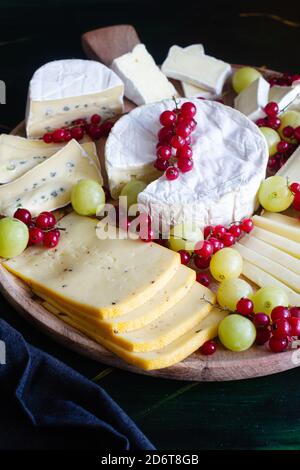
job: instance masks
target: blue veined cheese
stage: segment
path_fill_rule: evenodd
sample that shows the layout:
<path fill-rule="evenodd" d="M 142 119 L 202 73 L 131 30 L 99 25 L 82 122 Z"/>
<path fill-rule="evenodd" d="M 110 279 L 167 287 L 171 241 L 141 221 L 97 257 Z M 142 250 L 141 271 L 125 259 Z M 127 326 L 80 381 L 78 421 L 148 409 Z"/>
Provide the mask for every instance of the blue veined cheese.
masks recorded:
<path fill-rule="evenodd" d="M 123 113 L 123 101 L 124 87 L 123 83 L 117 75 L 107 67 L 95 61 L 75 59 L 69 59 L 50 62 L 42 66 L 34 73 L 29 86 L 26 115 L 26 128 L 27 136 L 33 138 L 41 137 L 45 133 L 61 127 L 70 125 L 72 121 L 78 118 L 87 118 L 96 113 L 101 115 L 102 119 L 107 119 Z"/>
<path fill-rule="evenodd" d="M 93 158 L 73 139 L 55 154 L 14 181 L 0 187 L 0 215 L 12 216 L 17 208 L 22 207 L 28 209 L 34 217 L 43 211 L 51 211 L 67 205 L 70 201 L 71 190 L 74 185 L 82 179 L 92 179 L 102 184 L 102 179 L 99 167 Z"/>
<path fill-rule="evenodd" d="M 8 183 L 18 178 L 34 167 L 46 160 L 66 145 L 65 143 L 59 144 L 52 143 L 48 144 L 40 140 L 27 139 L 22 137 L 12 135 L 2 134 L 0 136 L 0 184 Z M 96 146 L 89 138 L 80 144 L 100 168 L 100 164 L 97 155 Z"/>

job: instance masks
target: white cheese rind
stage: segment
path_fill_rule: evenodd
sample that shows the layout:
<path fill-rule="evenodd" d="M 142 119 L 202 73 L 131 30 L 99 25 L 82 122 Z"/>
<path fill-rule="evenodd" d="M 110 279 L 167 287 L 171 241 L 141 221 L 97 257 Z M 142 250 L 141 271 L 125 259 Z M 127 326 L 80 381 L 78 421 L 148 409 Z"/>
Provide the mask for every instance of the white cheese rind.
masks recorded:
<path fill-rule="evenodd" d="M 196 86 L 184 81 L 181 82 L 181 83 L 183 91 L 185 97 L 189 98 L 194 97 L 201 97 L 207 99 L 213 99 L 216 95 L 210 91 L 206 90 L 203 88 Z M 184 50 L 192 55 L 196 56 L 205 54 L 204 48 L 202 44 L 196 44 L 185 47 Z"/>
<path fill-rule="evenodd" d="M 296 182 L 300 183 L 300 147 L 298 147 L 295 151 L 282 167 L 280 169 L 276 174 L 288 178 L 290 182 Z"/>
<path fill-rule="evenodd" d="M 75 59 L 70 59 L 50 62 L 42 66 L 34 73 L 29 86 L 26 115 L 26 127 L 27 137 L 39 138 L 45 133 L 59 127 L 70 125 L 72 121 L 78 118 L 87 118 L 96 113 L 100 114 L 103 119 L 107 119 L 123 112 L 123 101 L 124 85 L 118 76 L 111 70 L 102 64 L 94 61 Z"/>
<path fill-rule="evenodd" d="M 255 121 L 266 116 L 263 109 L 269 101 L 269 95 L 270 85 L 263 77 L 259 77 L 258 79 L 253 82 L 236 97 L 234 101 L 234 107 L 238 110 L 244 114 L 253 121 Z"/>
<path fill-rule="evenodd" d="M 113 60 L 111 67 L 115 72 L 123 81 L 125 85 L 125 96 L 136 104 L 141 105 L 176 96 L 177 92 L 172 84 L 160 70 L 153 58 L 148 52 L 143 44 L 138 44 L 132 51 Z"/>
<path fill-rule="evenodd" d="M 291 105 L 294 101 L 300 94 L 300 87 L 299 85 L 295 86 L 280 86 L 274 85 L 276 86 L 271 87 L 269 93 L 269 102 L 275 102 L 278 104 L 279 108 L 279 112 L 281 112 Z"/>

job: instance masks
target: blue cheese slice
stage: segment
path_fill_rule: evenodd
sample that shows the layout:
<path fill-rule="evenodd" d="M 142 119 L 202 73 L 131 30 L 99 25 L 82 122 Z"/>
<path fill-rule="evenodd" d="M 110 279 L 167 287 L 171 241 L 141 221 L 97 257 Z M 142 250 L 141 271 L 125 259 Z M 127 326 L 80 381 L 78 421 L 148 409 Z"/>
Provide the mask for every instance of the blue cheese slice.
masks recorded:
<path fill-rule="evenodd" d="M 71 190 L 74 185 L 82 179 L 91 179 L 97 181 L 102 185 L 102 179 L 99 167 L 89 155 L 75 140 L 71 140 L 70 142 L 51 157 L 32 169 L 16 180 L 0 187 L 0 215 L 12 216 L 17 208 L 23 207 L 29 210 L 33 216 L 37 216 L 41 211 L 51 211 L 67 205 L 70 201 Z"/>

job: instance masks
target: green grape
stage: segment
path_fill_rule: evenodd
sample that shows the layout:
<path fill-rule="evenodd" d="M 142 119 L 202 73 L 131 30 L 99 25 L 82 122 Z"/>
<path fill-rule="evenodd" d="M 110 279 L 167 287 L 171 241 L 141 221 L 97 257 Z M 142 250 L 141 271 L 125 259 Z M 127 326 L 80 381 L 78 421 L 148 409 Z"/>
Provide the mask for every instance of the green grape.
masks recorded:
<path fill-rule="evenodd" d="M 263 208 L 271 212 L 281 212 L 287 209 L 293 202 L 294 196 L 290 190 L 288 184 L 287 179 L 281 176 L 271 176 L 263 181 L 260 186 L 258 193 L 258 197 L 259 201 Z"/>
<path fill-rule="evenodd" d="M 246 350 L 250 348 L 253 344 L 256 338 L 256 329 L 253 323 L 248 319 L 240 315 L 236 314 L 230 314 L 222 320 L 219 326 L 218 331 L 218 335 L 220 340 L 225 347 L 229 350 L 238 352 Z"/>
<path fill-rule="evenodd" d="M 105 193 L 103 189 L 100 184 L 93 180 L 81 180 L 72 188 L 71 197 L 71 201 L 73 208 L 79 215 L 83 215 L 87 216 L 94 215 L 101 211 L 105 203 Z"/>
<path fill-rule="evenodd" d="M 234 279 L 229 279 L 222 282 L 219 287 L 217 293 L 217 300 L 220 306 L 224 308 L 230 309 L 231 311 L 235 311 L 237 303 L 242 297 L 248 298 L 252 298 L 253 292 L 252 287 L 245 281 L 241 279 L 237 278 L 232 278 Z"/>
<path fill-rule="evenodd" d="M 281 139 L 279 135 L 274 129 L 267 127 L 260 127 L 261 132 L 264 136 L 267 142 L 269 152 L 269 156 L 274 156 L 277 152 L 277 146 Z"/>
<path fill-rule="evenodd" d="M 273 309 L 277 306 L 289 306 L 289 301 L 288 296 L 285 291 L 279 288 L 275 287 L 263 287 L 256 292 L 252 298 L 254 306 L 254 312 L 257 313 L 262 312 L 270 315 Z"/>
<path fill-rule="evenodd" d="M 232 80 L 232 85 L 236 93 L 238 94 L 245 89 L 253 82 L 262 76 L 260 72 L 259 72 L 255 69 L 251 67 L 242 67 L 237 70 L 233 75 Z"/>
<path fill-rule="evenodd" d="M 127 197 L 127 206 L 129 209 L 132 205 L 137 204 L 138 194 L 143 191 L 146 187 L 148 185 L 142 181 L 137 180 L 133 180 L 129 182 L 122 188 L 120 195 L 121 196 Z"/>
<path fill-rule="evenodd" d="M 224 248 L 219 251 L 215 253 L 212 257 L 210 264 L 210 271 L 212 275 L 216 280 L 221 282 L 229 279 L 238 278 L 242 272 L 243 262 L 242 258 L 239 252 L 231 248 Z"/>
<path fill-rule="evenodd" d="M 24 251 L 27 246 L 29 237 L 29 233 L 28 228 L 25 224 L 17 219 L 7 217 L 0 220 L 0 257 L 11 258 L 20 255 Z"/>
<path fill-rule="evenodd" d="M 290 126 L 294 128 L 299 127 L 300 125 L 300 112 L 294 111 L 296 110 L 290 110 L 280 115 L 281 124 L 279 128 L 279 132 L 282 138 L 290 143 L 296 143 L 295 139 L 291 138 L 288 138 L 284 136 L 282 131 L 286 126 Z"/>
<path fill-rule="evenodd" d="M 169 247 L 174 251 L 185 250 L 189 251 L 193 251 L 197 242 L 202 241 L 203 239 L 203 235 L 201 229 L 197 225 L 189 223 L 183 223 L 175 226 L 170 230 Z"/>

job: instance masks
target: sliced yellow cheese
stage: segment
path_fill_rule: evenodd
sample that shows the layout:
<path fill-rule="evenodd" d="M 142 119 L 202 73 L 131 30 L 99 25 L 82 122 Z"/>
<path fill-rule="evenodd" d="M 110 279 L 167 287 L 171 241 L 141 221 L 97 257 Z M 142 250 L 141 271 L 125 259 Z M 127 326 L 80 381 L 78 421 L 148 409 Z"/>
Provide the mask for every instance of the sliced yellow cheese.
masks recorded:
<path fill-rule="evenodd" d="M 290 270 L 288 266 L 284 266 L 246 247 L 239 243 L 236 243 L 235 248 L 241 255 L 244 259 L 259 267 L 264 271 L 270 274 L 274 277 L 281 281 L 289 287 L 297 292 L 300 292 L 300 276 Z"/>
<path fill-rule="evenodd" d="M 248 248 L 276 262 L 292 271 L 300 276 L 300 261 L 294 257 L 265 242 L 258 239 L 254 237 L 251 232 L 251 236 L 247 235 L 243 236 L 239 242 L 239 243 Z M 287 245 L 289 242 L 287 239 L 286 241 Z"/>
<path fill-rule="evenodd" d="M 155 243 L 145 243 L 139 240 L 126 239 L 127 233 L 121 230 L 116 230 L 116 239 L 107 238 L 103 240 L 96 237 L 96 228 L 104 230 L 103 223 L 91 218 L 81 216 L 71 213 L 59 221 L 58 226 L 65 229 L 55 250 L 46 250 L 41 247 L 31 247 L 17 257 L 6 261 L 3 264 L 7 269 L 35 288 L 55 299 L 61 300 L 82 310 L 104 318 L 125 314 L 146 302 L 168 283 L 180 266 L 180 255 Z"/>
<path fill-rule="evenodd" d="M 182 264 L 167 284 L 146 302 L 128 313 L 117 317 L 109 318 L 105 320 L 101 320 L 89 314 L 85 313 L 71 305 L 51 299 L 51 297 L 42 293 L 36 289 L 33 289 L 36 295 L 42 298 L 63 312 L 66 311 L 73 315 L 91 323 L 105 331 L 116 333 L 128 332 L 145 326 L 159 317 L 183 298 L 188 292 L 195 280 L 196 272 Z"/>
<path fill-rule="evenodd" d="M 254 237 L 263 241 L 285 252 L 298 259 L 300 259 L 300 244 L 275 233 L 268 231 L 258 227 L 254 227 L 253 231 L 251 233 Z"/>
<path fill-rule="evenodd" d="M 128 351 L 121 347 L 115 344 L 111 340 L 97 332 L 91 327 L 89 328 L 78 320 L 74 320 L 69 316 L 65 314 L 61 315 L 59 311 L 46 303 L 43 305 L 64 322 L 73 327 L 102 345 L 107 349 L 111 351 L 130 364 L 145 370 L 152 370 L 159 369 L 171 366 L 183 360 L 201 347 L 203 343 L 217 336 L 219 323 L 225 318 L 228 313 L 215 308 L 207 315 L 205 319 L 198 324 L 193 328 L 177 339 L 163 348 L 147 352 L 136 352 Z"/>
<path fill-rule="evenodd" d="M 29 210 L 33 216 L 37 216 L 42 211 L 51 211 L 64 206 L 70 203 L 72 187 L 81 179 L 92 179 L 102 184 L 102 178 L 99 169 L 94 160 L 90 158 L 86 151 L 73 139 L 64 147 L 54 155 L 38 165 L 16 180 L 0 187 L 0 214 L 10 216 L 12 216 L 17 208 L 23 207 Z"/>
<path fill-rule="evenodd" d="M 298 229 L 300 233 L 300 223 L 298 219 L 284 214 L 278 213 L 269 212 L 265 211 L 262 216 L 270 220 L 276 221 L 276 222 L 284 224 L 297 229 Z"/>
<path fill-rule="evenodd" d="M 243 270 L 242 274 L 248 279 L 258 286 L 260 287 L 264 287 L 268 286 L 273 287 L 277 287 L 283 289 L 287 293 L 289 300 L 289 304 L 295 306 L 300 306 L 300 295 L 298 294 L 280 281 L 271 275 L 253 264 L 243 259 Z"/>
<path fill-rule="evenodd" d="M 253 218 L 254 225 L 277 234 L 294 241 L 300 244 L 300 221 L 299 224 L 299 229 L 295 226 L 289 225 L 283 222 L 276 220 L 263 216 L 254 215 Z"/>

